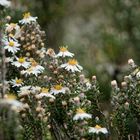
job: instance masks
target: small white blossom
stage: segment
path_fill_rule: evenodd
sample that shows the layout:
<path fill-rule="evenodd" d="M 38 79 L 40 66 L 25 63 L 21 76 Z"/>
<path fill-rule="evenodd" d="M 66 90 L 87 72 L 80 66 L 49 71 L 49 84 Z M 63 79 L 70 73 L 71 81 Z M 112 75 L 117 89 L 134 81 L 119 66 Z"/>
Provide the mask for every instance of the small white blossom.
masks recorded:
<path fill-rule="evenodd" d="M 67 57 L 65 56 L 69 57 L 73 57 L 74 55 L 74 54 L 68 51 L 67 47 L 63 47 L 65 46 L 61 47 L 60 46 L 60 50 L 59 53 L 55 56 L 58 57 Z"/>
<path fill-rule="evenodd" d="M 63 68 L 67 69 L 66 70 L 74 73 L 75 72 L 81 72 L 81 71 L 83 68 L 78 64 L 77 60 L 73 59 L 70 59 L 67 63 L 63 64 L 59 67 Z"/>
<path fill-rule="evenodd" d="M 23 16 L 23 19 L 19 21 L 19 23 L 24 24 L 30 24 L 32 22 L 36 22 L 37 17 L 32 17 L 29 12 L 27 14 L 26 12 Z"/>
<path fill-rule="evenodd" d="M 16 79 L 12 79 L 10 82 L 12 85 L 12 87 L 21 87 L 23 84 L 23 80 L 22 79 L 14 78 Z"/>
<path fill-rule="evenodd" d="M 99 134 L 100 133 L 107 134 L 108 133 L 107 129 L 98 125 L 94 126 L 96 127 L 90 127 L 89 129 L 89 133 L 94 133 Z"/>
<path fill-rule="evenodd" d="M 48 90 L 50 89 L 47 88 L 42 88 L 41 91 L 41 93 L 37 96 L 42 97 L 46 97 L 55 99 L 55 97 L 51 94 L 50 93 Z"/>
<path fill-rule="evenodd" d="M 6 7 L 10 7 L 11 3 L 10 1 L 6 0 L 0 0 L 0 5 Z"/>
<path fill-rule="evenodd" d="M 8 104 L 15 107 L 20 108 L 24 105 L 20 102 L 18 101 L 17 101 L 15 96 L 13 95 L 5 95 L 5 98 L 0 100 L 0 104 Z"/>
<path fill-rule="evenodd" d="M 63 87 L 60 85 L 56 85 L 52 87 L 50 93 L 55 95 L 61 93 L 67 93 L 65 92 L 69 89 L 67 87 Z"/>
<path fill-rule="evenodd" d="M 17 61 L 13 61 L 12 64 L 13 65 L 14 65 L 19 68 L 20 67 L 28 68 L 30 66 L 30 62 L 27 62 L 25 57 L 19 57 L 21 58 L 17 58 L 16 57 Z"/>
<path fill-rule="evenodd" d="M 19 89 L 21 90 L 17 92 L 19 92 L 19 94 L 27 92 L 30 93 L 30 92 L 33 93 L 37 94 L 39 91 L 40 93 L 41 87 L 37 86 L 33 86 L 29 85 L 31 86 L 24 86 Z"/>
<path fill-rule="evenodd" d="M 7 33 L 8 31 L 8 33 L 14 30 L 17 31 L 20 29 L 19 25 L 16 23 L 9 23 L 11 24 L 6 24 L 6 29 L 5 29 Z"/>
<path fill-rule="evenodd" d="M 18 52 L 18 50 L 20 50 L 19 46 L 21 45 L 15 40 L 9 38 L 9 40 L 4 40 L 3 42 L 5 46 L 3 47 L 9 52 L 10 52 L 14 54 Z"/>
<path fill-rule="evenodd" d="M 36 62 L 37 61 L 32 61 L 31 64 L 31 68 L 30 66 L 27 70 L 23 70 L 22 73 L 27 75 L 31 75 L 32 74 L 36 76 L 38 76 L 38 74 L 42 73 L 44 71 L 44 67 L 43 67 Z"/>
<path fill-rule="evenodd" d="M 88 119 L 92 118 L 92 115 L 85 112 L 83 109 L 79 108 L 78 108 L 76 112 L 76 114 L 73 118 L 73 120 L 79 120 Z"/>

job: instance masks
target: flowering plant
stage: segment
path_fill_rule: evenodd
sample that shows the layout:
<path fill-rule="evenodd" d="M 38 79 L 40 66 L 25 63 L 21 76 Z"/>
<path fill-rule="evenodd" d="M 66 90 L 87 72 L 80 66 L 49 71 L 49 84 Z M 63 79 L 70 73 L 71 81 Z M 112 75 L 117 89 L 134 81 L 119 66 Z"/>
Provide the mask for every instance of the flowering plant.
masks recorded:
<path fill-rule="evenodd" d="M 19 23 L 5 23 L 5 30 L 2 42 L 3 42 L 3 47 L 5 51 L 5 61 L 7 69 L 6 76 L 7 84 L 9 88 L 5 91 L 16 95 L 22 106 L 21 108 L 18 108 L 19 116 L 20 123 L 22 127 L 22 131 L 24 139 L 66 139 L 98 138 L 107 137 L 108 131 L 106 124 L 105 125 L 106 120 L 104 115 L 101 110 L 100 105 L 100 98 L 101 94 L 99 90 L 98 83 L 95 76 L 92 77 L 91 81 L 85 77 L 82 72 L 83 68 L 74 57 L 74 54 L 69 51 L 67 46 L 62 46 L 57 54 L 55 52 L 52 48 L 46 50 L 44 41 L 45 37 L 45 33 L 41 30 L 40 26 L 37 21 L 37 17 L 32 17 L 29 13 L 25 13 Z"/>
<path fill-rule="evenodd" d="M 115 80 L 111 82 L 112 87 L 113 91 L 112 96 L 112 100 L 111 102 L 113 106 L 113 113 L 111 117 L 113 121 L 113 124 L 117 130 L 118 134 L 121 139 L 131 139 L 131 137 L 134 139 L 138 139 L 139 135 L 139 114 L 140 116 L 139 107 L 140 96 L 139 89 L 139 82 L 140 78 L 139 66 L 137 66 L 131 58 L 130 60 L 129 58 L 128 63 L 130 67 L 130 71 L 128 75 L 126 76 L 124 76 L 124 80 L 121 84 L 121 87 L 119 88 L 116 81 Z"/>

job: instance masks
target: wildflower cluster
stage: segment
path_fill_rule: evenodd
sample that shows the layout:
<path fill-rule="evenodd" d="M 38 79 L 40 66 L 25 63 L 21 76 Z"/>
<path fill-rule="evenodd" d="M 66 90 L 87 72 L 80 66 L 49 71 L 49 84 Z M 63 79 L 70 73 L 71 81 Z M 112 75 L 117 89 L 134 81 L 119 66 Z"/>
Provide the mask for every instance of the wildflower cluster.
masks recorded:
<path fill-rule="evenodd" d="M 116 81 L 115 80 L 111 82 L 112 87 L 113 91 L 112 96 L 113 113 L 111 117 L 113 121 L 113 124 L 117 130 L 120 138 L 127 139 L 131 139 L 131 137 L 134 139 L 138 139 L 139 135 L 139 118 L 140 112 L 139 108 L 140 102 L 140 93 L 139 89 L 140 79 L 140 73 L 139 66 L 137 66 L 131 58 L 130 60 L 129 58 L 128 63 L 130 67 L 130 71 L 129 75 L 125 76 L 124 75 L 124 80 L 121 84 L 121 88 L 119 88 Z"/>
<path fill-rule="evenodd" d="M 29 13 L 25 13 L 19 23 L 7 23 L 5 26 L 5 35 L 3 38 L 3 47 L 5 50 L 5 54 L 6 58 L 5 61 L 7 69 L 6 77 L 7 83 L 7 91 L 8 95 L 12 93 L 17 96 L 17 100 L 12 101 L 13 105 L 18 107 L 17 109 L 16 109 L 20 116 L 20 121 L 23 131 L 24 139 L 63 139 L 67 138 L 67 139 L 98 138 L 102 138 L 108 135 L 108 131 L 106 127 L 105 129 L 106 123 L 105 117 L 99 105 L 101 93 L 100 93 L 96 76 L 93 76 L 91 80 L 85 78 L 82 72 L 83 68 L 74 57 L 74 54 L 69 51 L 67 46 L 61 46 L 59 52 L 57 53 L 51 48 L 46 50 L 44 42 L 45 37 L 45 33 L 41 30 L 40 26 L 37 21 L 36 22 L 37 17 L 32 17 Z M 17 106 L 15 101 L 19 102 Z M 19 107 L 18 106 L 19 104 L 23 107 Z"/>

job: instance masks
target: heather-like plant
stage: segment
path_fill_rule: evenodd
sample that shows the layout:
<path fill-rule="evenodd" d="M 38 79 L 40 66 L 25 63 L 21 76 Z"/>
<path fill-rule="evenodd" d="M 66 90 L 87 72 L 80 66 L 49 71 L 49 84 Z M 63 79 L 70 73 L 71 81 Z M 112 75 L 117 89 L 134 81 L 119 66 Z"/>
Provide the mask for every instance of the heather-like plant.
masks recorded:
<path fill-rule="evenodd" d="M 62 46 L 57 54 L 50 48 L 46 51 L 44 42 L 44 37 L 45 33 L 41 30 L 39 25 L 36 21 L 37 17 L 32 17 L 29 13 L 25 13 L 22 20 L 19 21 L 19 23 L 7 23 L 5 26 L 5 35 L 3 38 L 3 46 L 5 50 L 7 71 L 6 77 L 8 81 L 9 87 L 9 93 L 15 94 L 18 98 L 22 106 L 19 110 L 20 118 L 20 122 L 22 126 L 23 130 L 23 139 L 35 139 L 39 140 L 46 139 L 61 139 L 59 140 L 68 139 L 103 139 L 109 133 L 106 127 L 105 118 L 99 107 L 101 93 L 100 93 L 96 76 L 93 76 L 91 80 L 85 78 L 82 72 L 83 68 L 79 65 L 78 61 L 74 58 L 74 54 L 69 51 L 67 46 Z"/>
<path fill-rule="evenodd" d="M 128 75 L 126 76 L 124 76 L 124 80 L 121 84 L 121 85 L 120 89 L 116 81 L 112 81 L 111 84 L 113 89 L 112 98 L 112 102 L 111 100 L 113 107 L 113 113 L 111 117 L 113 122 L 113 125 L 116 129 L 118 133 L 120 139 L 131 139 L 132 136 L 132 139 L 139 139 L 139 114 L 140 116 L 139 108 L 140 102 L 139 104 L 140 99 L 139 86 L 139 74 L 140 74 L 139 70 L 139 66 L 137 66 L 131 58 L 130 60 L 129 58 L 128 63 L 130 67 L 130 71 Z"/>

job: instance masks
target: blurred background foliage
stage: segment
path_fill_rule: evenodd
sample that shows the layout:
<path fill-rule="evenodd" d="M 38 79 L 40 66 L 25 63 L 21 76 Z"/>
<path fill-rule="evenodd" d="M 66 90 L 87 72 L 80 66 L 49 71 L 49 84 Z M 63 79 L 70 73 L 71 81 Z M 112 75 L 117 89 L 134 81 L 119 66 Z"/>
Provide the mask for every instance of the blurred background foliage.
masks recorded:
<path fill-rule="evenodd" d="M 10 14 L 13 18 L 14 22 L 22 17 L 23 12 L 29 11 L 33 16 L 37 16 L 39 18 L 38 21 L 47 34 L 46 40 L 47 48 L 51 47 L 57 50 L 59 46 L 64 45 L 68 45 L 70 51 L 74 52 L 76 57 L 85 70 L 85 74 L 89 77 L 96 74 L 100 83 L 101 89 L 104 94 L 103 101 L 108 101 L 110 98 L 110 81 L 114 79 L 118 81 L 122 78 L 123 73 L 127 70 L 127 60 L 132 57 L 138 65 L 140 61 L 139 53 L 140 51 L 140 12 L 140 0 L 76 0 L 16 0 L 12 0 L 13 4 L 13 9 Z"/>

